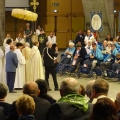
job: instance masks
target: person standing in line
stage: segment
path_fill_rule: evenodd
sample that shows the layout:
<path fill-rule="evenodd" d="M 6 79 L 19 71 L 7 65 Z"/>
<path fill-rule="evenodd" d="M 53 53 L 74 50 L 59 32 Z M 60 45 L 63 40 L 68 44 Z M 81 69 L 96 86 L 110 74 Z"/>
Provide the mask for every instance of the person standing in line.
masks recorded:
<path fill-rule="evenodd" d="M 16 48 L 12 45 L 11 47 L 10 45 L 10 50 L 6 55 L 6 74 L 7 72 L 6 76 L 7 80 L 7 85 L 9 88 L 9 92 L 11 93 L 15 93 L 17 92 L 13 90 L 14 86 L 15 79 L 16 73 L 16 69 L 18 66 L 18 61 L 16 53 L 14 53 L 15 49 Z"/>
<path fill-rule="evenodd" d="M 57 56 L 58 51 L 56 51 L 56 54 L 53 50 L 52 47 L 52 43 L 51 42 L 47 42 L 46 45 L 48 47 L 44 48 L 43 53 L 43 57 L 45 69 L 45 79 L 48 84 L 48 86 L 49 86 L 49 82 L 48 81 L 49 77 L 49 73 L 51 73 L 53 78 L 55 88 L 54 89 L 55 91 L 59 90 L 58 87 L 58 85 L 56 75 L 54 63 L 54 57 L 58 57 Z M 51 90 L 50 87 L 49 88 L 49 90 Z"/>
<path fill-rule="evenodd" d="M 44 79 L 44 72 L 42 63 L 42 59 L 38 48 L 39 46 L 39 42 L 35 42 L 33 47 L 32 47 L 29 61 L 29 69 L 27 69 L 29 75 L 28 78 L 29 76 L 28 80 L 31 81 L 36 81 L 38 79 Z"/>
<path fill-rule="evenodd" d="M 26 63 L 25 68 L 25 81 L 26 83 L 29 82 L 29 75 L 28 71 L 30 67 L 29 65 L 29 61 L 28 63 L 30 57 L 31 51 L 31 50 L 30 46 L 28 42 L 25 43 L 25 48 L 22 49 L 22 53 L 24 57 L 25 56 Z"/>
<path fill-rule="evenodd" d="M 48 41 L 52 43 L 52 44 L 56 44 L 56 35 L 55 37 L 54 32 L 50 32 L 50 35 L 48 37 Z"/>
<path fill-rule="evenodd" d="M 4 54 L 1 48 L 0 49 L 0 81 L 2 81 L 3 75 L 3 68 L 2 59 L 4 56 Z"/>
<path fill-rule="evenodd" d="M 23 44 L 25 43 L 25 41 L 21 33 L 19 33 L 18 36 L 15 41 L 17 44 L 19 42 Z"/>
<path fill-rule="evenodd" d="M 14 88 L 23 88 L 23 86 L 25 83 L 25 57 L 23 56 L 21 50 L 22 52 L 22 47 L 23 47 L 22 43 L 17 43 L 16 46 L 17 47 L 15 51 L 16 54 L 18 59 L 18 68 L 16 70 L 16 76 Z"/>

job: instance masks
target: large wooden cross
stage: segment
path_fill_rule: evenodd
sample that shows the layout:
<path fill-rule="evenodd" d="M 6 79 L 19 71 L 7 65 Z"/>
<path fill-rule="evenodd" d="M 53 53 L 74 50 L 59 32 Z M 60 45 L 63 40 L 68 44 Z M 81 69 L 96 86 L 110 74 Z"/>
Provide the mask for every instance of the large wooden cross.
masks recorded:
<path fill-rule="evenodd" d="M 31 7 L 32 5 L 33 7 L 34 12 L 36 12 L 37 7 L 39 4 L 40 3 L 35 0 L 32 0 L 34 1 L 30 3 Z"/>

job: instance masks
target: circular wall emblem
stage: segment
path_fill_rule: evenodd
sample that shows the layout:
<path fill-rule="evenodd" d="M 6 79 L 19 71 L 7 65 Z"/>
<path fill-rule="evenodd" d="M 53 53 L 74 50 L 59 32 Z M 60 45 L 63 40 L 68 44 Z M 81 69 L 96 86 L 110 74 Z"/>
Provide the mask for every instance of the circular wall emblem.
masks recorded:
<path fill-rule="evenodd" d="M 91 25 L 94 30 L 99 30 L 101 28 L 102 22 L 100 16 L 98 14 L 94 14 L 91 21 Z"/>

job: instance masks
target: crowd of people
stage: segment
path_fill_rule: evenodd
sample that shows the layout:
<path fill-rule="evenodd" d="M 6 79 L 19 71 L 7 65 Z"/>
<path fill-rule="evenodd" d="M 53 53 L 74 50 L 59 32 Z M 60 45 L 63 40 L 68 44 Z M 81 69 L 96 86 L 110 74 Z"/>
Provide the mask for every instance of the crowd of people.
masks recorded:
<path fill-rule="evenodd" d="M 115 101 L 113 98 L 109 98 L 108 96 L 109 92 L 109 87 L 110 87 L 107 81 L 102 79 L 89 81 L 85 87 L 79 83 L 76 79 L 72 78 L 67 78 L 63 80 L 62 79 L 60 86 L 60 96 L 59 100 L 56 100 L 46 92 L 48 92 L 48 85 L 46 81 L 41 79 L 38 79 L 34 82 L 29 82 L 24 84 L 23 89 L 23 94 L 18 98 L 11 104 L 6 102 L 5 99 L 7 95 L 9 89 L 7 85 L 3 83 L 0 83 L 0 120 L 120 120 L 120 112 L 119 114 L 120 108 L 120 93 L 119 91 L 116 95 Z"/>
<path fill-rule="evenodd" d="M 58 86 L 57 79 L 54 66 L 54 59 L 57 57 L 58 53 L 58 49 L 56 43 L 56 37 L 52 31 L 48 37 L 47 38 L 44 31 L 38 24 L 38 28 L 36 31 L 36 35 L 38 36 L 38 40 L 35 40 L 35 42 L 32 41 L 32 31 L 28 22 L 24 31 L 24 35 L 20 32 L 15 40 L 13 40 L 10 34 L 7 34 L 3 44 L 5 52 L 4 53 L 2 49 L 0 49 L 0 81 L 8 85 L 10 94 L 11 93 L 15 93 L 17 92 L 13 89 L 22 89 L 24 84 L 28 82 L 29 81 L 34 81 L 37 79 L 45 79 L 49 85 L 48 78 L 49 80 L 49 76 L 50 72 L 52 74 L 55 87 L 54 90 L 58 90 Z M 2 64 L 2 60 L 4 57 L 4 65 Z M 45 66 L 45 75 L 44 72 L 44 68 Z M 50 87 L 49 90 L 51 90 Z"/>
<path fill-rule="evenodd" d="M 61 56 L 61 58 L 60 63 L 65 64 L 69 64 L 71 65 L 76 69 L 78 65 L 85 67 L 92 68 L 94 68 L 99 67 L 103 72 L 106 77 L 106 70 L 112 70 L 115 74 L 119 74 L 120 72 L 120 53 L 120 32 L 116 39 L 110 38 L 112 37 L 108 34 L 106 38 L 103 41 L 103 43 L 98 41 L 99 40 L 97 32 L 96 34 L 87 29 L 87 31 L 86 35 L 80 30 L 75 40 L 71 41 L 69 41 L 69 46 Z"/>

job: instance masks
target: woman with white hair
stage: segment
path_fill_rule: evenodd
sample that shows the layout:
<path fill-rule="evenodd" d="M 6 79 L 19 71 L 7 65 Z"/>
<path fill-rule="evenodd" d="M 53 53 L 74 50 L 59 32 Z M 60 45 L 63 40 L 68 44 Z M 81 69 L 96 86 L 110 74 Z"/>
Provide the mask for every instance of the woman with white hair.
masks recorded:
<path fill-rule="evenodd" d="M 67 64 L 69 64 L 72 56 L 75 50 L 74 43 L 73 42 L 69 42 L 69 46 L 65 51 L 60 61 L 60 63 Z"/>

